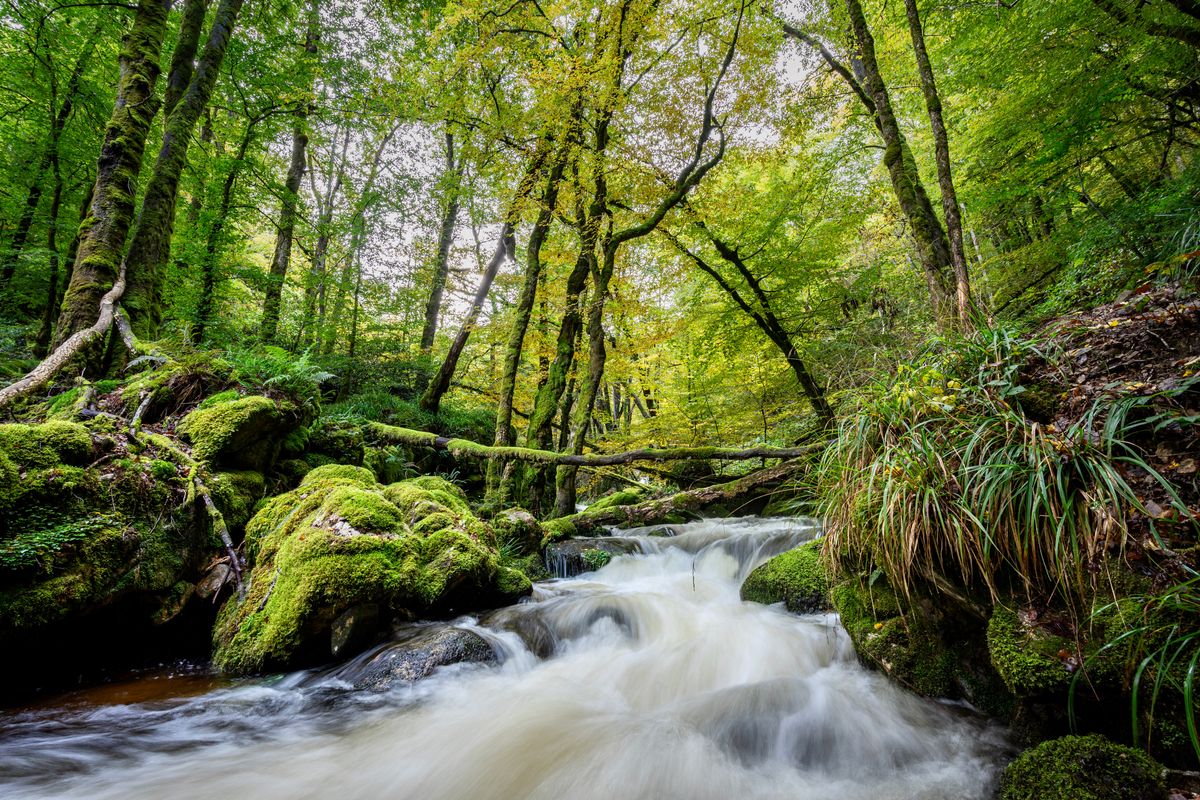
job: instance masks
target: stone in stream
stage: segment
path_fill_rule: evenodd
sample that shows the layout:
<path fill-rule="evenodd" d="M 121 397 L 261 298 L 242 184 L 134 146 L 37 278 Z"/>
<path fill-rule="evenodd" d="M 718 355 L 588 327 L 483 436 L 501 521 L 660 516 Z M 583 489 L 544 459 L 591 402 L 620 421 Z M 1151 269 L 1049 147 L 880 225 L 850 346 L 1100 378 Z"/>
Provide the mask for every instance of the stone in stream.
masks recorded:
<path fill-rule="evenodd" d="M 399 681 L 414 682 L 428 677 L 439 667 L 460 663 L 495 663 L 499 659 L 491 645 L 481 636 L 473 631 L 442 624 L 412 626 L 403 632 L 397 640 L 376 647 L 335 670 L 330 676 L 351 683 L 356 689 L 386 690 Z"/>
<path fill-rule="evenodd" d="M 829 583 L 825 568 L 821 561 L 822 540 L 814 540 L 778 555 L 755 568 L 746 579 L 740 590 L 740 595 L 743 600 L 767 604 L 784 603 L 788 611 L 795 613 L 812 613 L 826 610 L 829 606 Z"/>
<path fill-rule="evenodd" d="M 606 538 L 577 538 L 548 544 L 544 553 L 546 568 L 553 575 L 560 578 L 568 578 L 596 569 L 608 561 L 591 553 L 607 553 L 610 557 L 643 552 L 640 545 L 634 538 L 604 537 Z"/>

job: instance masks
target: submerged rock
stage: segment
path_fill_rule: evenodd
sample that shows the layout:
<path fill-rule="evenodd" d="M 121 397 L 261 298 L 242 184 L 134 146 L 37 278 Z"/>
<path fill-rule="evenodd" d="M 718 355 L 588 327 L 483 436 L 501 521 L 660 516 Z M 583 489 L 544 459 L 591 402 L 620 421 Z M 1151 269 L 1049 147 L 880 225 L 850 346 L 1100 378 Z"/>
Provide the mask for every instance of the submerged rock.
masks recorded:
<path fill-rule="evenodd" d="M 640 553 L 642 548 L 635 539 L 629 538 L 607 537 L 609 538 L 580 538 L 551 543 L 546 546 L 544 553 L 546 569 L 556 577 L 567 578 L 600 568 L 615 556 Z"/>
<path fill-rule="evenodd" d="M 428 677 L 439 667 L 460 663 L 494 663 L 499 659 L 491 645 L 480 635 L 472 631 L 447 625 L 422 625 L 413 627 L 399 635 L 396 640 L 379 646 L 363 654 L 332 672 L 331 676 L 352 684 L 355 688 L 381 690 L 389 688 L 397 682 L 414 682 Z"/>
<path fill-rule="evenodd" d="M 239 673 L 295 667 L 349 652 L 351 641 L 369 641 L 390 620 L 503 605 L 531 591 L 527 577 L 500 564 L 493 530 L 471 513 L 461 489 L 440 478 L 425 477 L 383 486 L 376 483 L 370 469 L 345 465 L 325 465 L 308 472 L 297 489 L 271 499 L 247 525 L 246 548 L 254 564 L 247 595 L 241 603 L 231 599 L 222 610 L 214 634 L 216 664 L 225 671 Z M 373 605 L 378 608 L 377 627 L 344 617 L 351 609 Z"/>
<path fill-rule="evenodd" d="M 1116 744 L 1098 735 L 1070 736 L 1046 742 L 1026 751 L 1004 770 L 997 800 L 1163 800 L 1166 796 L 1162 767 L 1142 751 Z"/>
<path fill-rule="evenodd" d="M 829 582 L 821 557 L 822 541 L 816 540 L 778 555 L 754 569 L 743 583 L 740 593 L 743 600 L 767 604 L 784 603 L 787 610 L 796 613 L 812 613 L 828 609 Z"/>

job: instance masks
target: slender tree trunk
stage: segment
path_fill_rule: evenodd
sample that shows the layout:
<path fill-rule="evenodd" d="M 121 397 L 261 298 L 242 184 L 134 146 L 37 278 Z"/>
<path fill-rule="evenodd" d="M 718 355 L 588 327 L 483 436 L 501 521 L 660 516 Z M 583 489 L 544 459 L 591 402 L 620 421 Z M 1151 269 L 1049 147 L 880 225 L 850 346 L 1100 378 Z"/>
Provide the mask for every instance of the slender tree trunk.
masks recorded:
<path fill-rule="evenodd" d="M 55 336 L 55 348 L 74 334 L 90 329 L 100 316 L 102 299 L 119 278 L 123 249 L 133 215 L 136 189 L 147 135 L 158 106 L 153 91 L 160 73 L 158 61 L 166 31 L 171 0 L 141 0 L 119 57 L 120 71 L 113 114 L 107 125 L 98 162 L 98 172 L 89 214 L 80 226 L 80 245 Z"/>
<path fill-rule="evenodd" d="M 956 298 L 959 325 L 964 331 L 972 328 L 970 286 L 960 210 L 952 175 L 948 135 L 944 121 L 941 102 L 925 43 L 925 38 L 916 0 L 904 0 L 913 47 L 934 140 L 938 179 L 955 278 Z"/>
<path fill-rule="evenodd" d="M 449 389 L 458 361 L 472 331 L 476 325 L 483 306 L 498 270 L 505 260 L 515 258 L 515 245 L 514 232 L 524 202 L 531 192 L 535 180 L 547 156 L 548 138 L 543 135 L 505 213 L 499 240 L 495 251 L 484 272 L 467 315 L 436 375 L 420 399 L 420 407 L 428 413 L 437 413 L 443 396 Z"/>
<path fill-rule="evenodd" d="M 0 285 L 7 286 L 11 281 L 28 238 L 43 191 L 42 175 L 53 165 L 57 168 L 59 142 L 63 131 L 73 111 L 83 74 L 96 46 L 101 28 L 97 27 L 90 36 L 76 61 L 64 93 L 63 101 L 51 119 L 47 145 L 34 172 L 23 209 L 4 257 L 3 267 L 0 271 Z"/>
<path fill-rule="evenodd" d="M 293 131 L 291 152 L 282 201 L 274 251 L 266 288 L 260 331 L 261 342 L 272 344 L 276 339 L 281 310 L 282 293 L 289 268 L 297 215 L 300 188 L 306 167 L 306 151 L 308 140 L 306 129 L 308 108 L 306 104 L 297 111 Z M 312 59 L 317 53 L 320 29 L 319 0 L 311 0 L 305 44 L 305 51 Z"/>
<path fill-rule="evenodd" d="M 436 334 L 443 295 L 449 272 L 449 256 L 460 208 L 461 183 L 465 158 L 455 160 L 453 132 L 447 131 L 444 136 L 446 164 L 445 180 L 446 204 L 441 223 L 430 293 L 425 311 L 425 320 L 420 341 L 420 350 L 427 354 L 431 351 Z"/>
<path fill-rule="evenodd" d="M 187 161 L 188 150 L 196 124 L 207 107 L 244 0 L 221 0 L 215 13 L 208 39 L 182 94 L 166 116 L 162 143 L 132 236 L 126 261 L 127 289 L 125 303 L 134 333 L 141 338 L 154 339 L 158 337 L 162 316 L 162 292 L 173 232 L 179 180 Z M 202 24 L 203 14 L 191 8 L 202 0 L 191 0 L 185 10 L 185 23 L 194 21 L 191 15 L 196 14 Z M 187 73 L 187 67 L 180 63 L 179 73 Z M 182 74 L 171 77 L 182 83 Z"/>
<path fill-rule="evenodd" d="M 273 344 L 277 335 L 281 308 L 282 293 L 289 266 L 297 216 L 300 186 L 306 166 L 305 153 L 308 141 L 305 129 L 305 113 L 298 113 L 293 129 L 291 155 L 285 184 L 275 245 L 263 308 L 260 336 L 264 343 Z"/>
<path fill-rule="evenodd" d="M 80 243 L 80 229 L 78 223 L 75 228 L 75 233 L 68 248 L 65 263 L 66 269 L 59 290 L 59 297 L 65 296 L 67 288 L 70 284 Z M 79 210 L 78 217 L 80 223 L 87 217 L 91 204 L 96 181 L 88 180 L 86 186 Z M 55 320 L 61 309 L 61 299 L 58 307 L 54 310 Z"/>
<path fill-rule="evenodd" d="M 184 0 L 179 30 L 164 88 L 162 111 L 165 119 L 170 117 L 179 101 L 185 94 L 193 78 L 199 45 L 210 0 Z"/>
<path fill-rule="evenodd" d="M 201 290 L 191 334 L 193 344 L 199 345 L 205 338 L 209 322 L 213 319 L 216 301 L 217 265 L 219 251 L 231 208 L 234 189 L 246 157 L 258 119 L 248 121 L 233 162 L 223 182 L 219 205 L 208 233 L 201 263 Z"/>
<path fill-rule="evenodd" d="M 49 273 L 46 302 L 33 350 L 35 357 L 44 358 L 48 351 L 54 321 L 58 311 L 59 257 L 57 238 L 58 223 L 63 187 L 63 182 L 57 152 L 51 162 L 52 174 L 54 179 L 47 233 L 47 248 L 49 255 Z"/>

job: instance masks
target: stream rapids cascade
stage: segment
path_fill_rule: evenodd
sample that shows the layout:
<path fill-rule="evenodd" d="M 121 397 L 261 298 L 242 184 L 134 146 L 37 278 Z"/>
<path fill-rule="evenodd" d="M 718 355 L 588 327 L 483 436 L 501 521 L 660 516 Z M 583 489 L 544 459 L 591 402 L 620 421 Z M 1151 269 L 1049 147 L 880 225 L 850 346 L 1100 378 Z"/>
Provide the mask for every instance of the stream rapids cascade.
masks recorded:
<path fill-rule="evenodd" d="M 963 800 L 989 798 L 1008 749 L 1001 729 L 959 706 L 917 698 L 860 665 L 834 614 L 798 616 L 738 599 L 741 581 L 756 565 L 819 534 L 812 520 L 743 518 L 621 531 L 641 552 L 618 556 L 600 570 L 537 585 L 531 599 L 481 618 L 462 618 L 451 625 L 482 637 L 494 650 L 498 663 L 463 663 L 440 668 L 423 681 L 394 683 L 384 691 L 356 689 L 353 668 L 341 667 L 203 688 L 197 695 L 119 704 L 80 700 L 0 713 L 0 794 L 7 798 L 386 798 L 502 800 L 557 798 L 720 800 L 754 798 L 825 800 Z"/>

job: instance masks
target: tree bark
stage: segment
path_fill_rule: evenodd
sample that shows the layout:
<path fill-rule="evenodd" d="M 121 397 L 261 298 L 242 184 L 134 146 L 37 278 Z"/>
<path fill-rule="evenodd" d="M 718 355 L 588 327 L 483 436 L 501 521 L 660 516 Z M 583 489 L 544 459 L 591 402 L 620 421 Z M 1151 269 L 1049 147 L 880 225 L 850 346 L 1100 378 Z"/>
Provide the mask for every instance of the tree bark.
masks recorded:
<path fill-rule="evenodd" d="M 579 467 L 594 467 L 620 465 L 643 461 L 664 461 L 693 459 L 716 460 L 746 460 L 758 458 L 794 459 L 818 452 L 824 445 L 817 444 L 788 448 L 754 447 L 748 448 L 706 447 L 648 448 L 618 453 L 598 454 L 564 453 L 534 448 L 489 446 L 467 440 L 443 437 L 433 433 L 371 422 L 368 426 L 368 434 L 379 442 L 431 448 L 448 452 L 458 457 L 482 459 L 500 458 L 549 465 L 569 465 Z"/>
<path fill-rule="evenodd" d="M 444 135 L 446 165 L 445 180 L 446 203 L 441 223 L 430 293 L 425 310 L 425 319 L 420 341 L 420 351 L 427 354 L 431 351 L 436 334 L 443 295 L 449 272 L 449 256 L 460 208 L 461 184 L 465 159 L 460 156 L 456 162 L 453 133 L 447 129 Z"/>
<path fill-rule="evenodd" d="M 34 356 L 44 358 L 47 353 L 52 334 L 53 324 L 58 311 L 58 291 L 60 263 L 57 240 L 57 234 L 63 186 L 63 180 L 56 152 L 51 163 L 54 181 L 48 225 L 46 246 L 49 254 L 49 276 L 47 284 L 46 303 L 33 349 Z"/>
<path fill-rule="evenodd" d="M 63 100 L 56 113 L 52 113 L 47 145 L 34 172 L 23 209 L 4 257 L 3 267 L 0 271 L 0 286 L 7 286 L 12 280 L 29 235 L 43 191 L 42 175 L 53 165 L 58 168 L 58 148 L 62 133 L 73 111 L 83 74 L 98 41 L 101 29 L 99 25 L 90 36 L 75 64 L 65 89 Z M 54 103 L 54 78 L 51 74 L 51 102 Z M 55 181 L 61 181 L 61 176 L 56 175 Z"/>
<path fill-rule="evenodd" d="M 260 331 L 260 338 L 263 343 L 274 344 L 278 331 L 283 289 L 289 268 L 296 223 L 300 187 L 306 168 L 308 102 L 298 108 L 293 128 L 291 152 L 281 205 L 275 245 L 265 293 Z M 320 29 L 320 0 L 311 0 L 304 49 L 309 58 L 313 59 L 317 55 Z M 309 92 L 314 87 L 310 83 Z"/>
<path fill-rule="evenodd" d="M 515 258 L 515 244 L 514 233 L 523 202 L 531 192 L 533 184 L 548 154 L 548 137 L 542 136 L 505 212 L 500 235 L 494 254 L 486 267 L 468 313 L 436 375 L 420 399 L 420 408 L 428 413 L 435 414 L 439 412 L 441 399 L 450 386 L 458 361 L 472 331 L 476 325 L 483 306 L 499 268 L 505 260 Z"/>
<path fill-rule="evenodd" d="M 187 154 L 195 126 L 208 104 L 244 0 L 220 0 L 207 41 L 183 92 L 165 117 L 163 140 L 132 236 L 126 261 L 127 295 L 124 301 L 134 331 L 140 338 L 153 339 L 158 338 L 162 317 L 162 291 L 173 233 L 179 180 L 187 161 Z M 203 13 L 193 10 L 202 0 L 190 0 L 185 12 L 185 23 L 203 22 Z M 179 74 L 170 76 L 179 83 L 187 72 L 187 64 L 177 63 Z M 169 86 L 165 104 L 170 102 L 173 87 Z"/>
<path fill-rule="evenodd" d="M 956 299 L 959 327 L 965 331 L 973 327 L 971 298 L 968 269 L 960 210 L 952 174 L 948 135 L 944 121 L 941 102 L 933 72 L 926 48 L 923 27 L 915 0 L 904 0 L 913 47 L 935 146 L 935 158 L 942 203 L 955 278 Z"/>
<path fill-rule="evenodd" d="M 101 314 L 101 301 L 116 284 L 120 271 L 123 249 L 133 215 L 136 189 L 147 135 L 158 105 L 153 92 L 161 70 L 158 61 L 166 31 L 171 0 L 141 0 L 123 46 L 119 60 L 120 71 L 113 114 L 107 124 L 98 162 L 98 171 L 89 215 L 80 225 L 80 245 L 54 340 L 59 345 L 94 326 Z"/>

